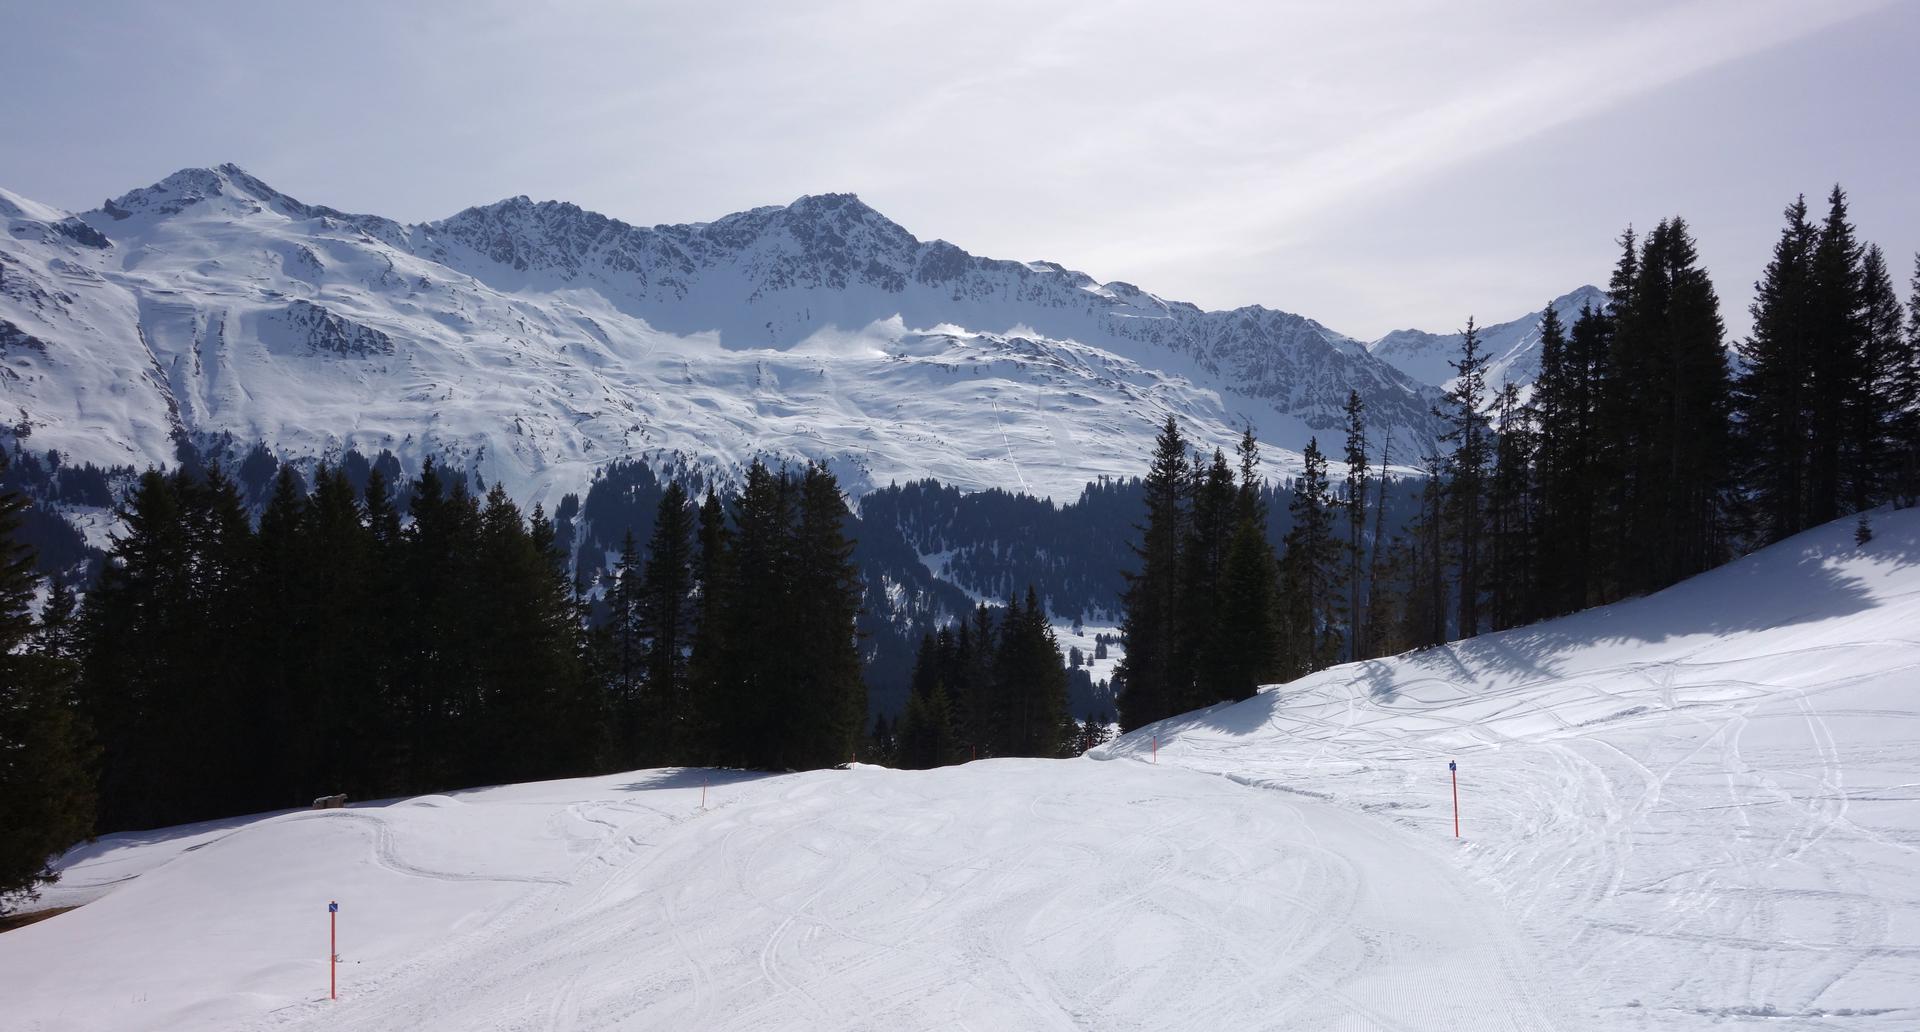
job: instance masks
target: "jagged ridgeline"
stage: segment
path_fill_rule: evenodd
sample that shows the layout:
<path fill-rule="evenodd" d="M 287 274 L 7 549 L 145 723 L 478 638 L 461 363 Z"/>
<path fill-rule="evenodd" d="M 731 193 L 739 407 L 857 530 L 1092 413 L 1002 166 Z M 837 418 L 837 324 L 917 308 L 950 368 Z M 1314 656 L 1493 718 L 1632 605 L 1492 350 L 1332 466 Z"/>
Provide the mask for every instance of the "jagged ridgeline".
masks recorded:
<path fill-rule="evenodd" d="M 1270 477 L 1293 473 L 1309 436 L 1333 437 L 1349 387 L 1361 393 L 1376 435 L 1391 431 L 1398 453 L 1412 456 L 1436 442 L 1438 387 L 1409 376 L 1365 343 L 1302 315 L 1256 306 L 1216 312 L 1046 262 L 998 260 L 915 235 L 849 194 L 821 194 L 686 225 L 638 226 L 560 202 L 515 197 L 416 225 L 302 202 L 227 164 L 182 171 L 81 213 L 64 212 L 0 191 L 0 398 L 31 448 L 102 466 L 172 464 L 178 441 L 232 437 L 289 457 L 391 452 L 411 471 L 431 454 L 550 508 L 613 461 L 676 454 L 737 470 L 756 455 L 827 462 L 852 495 L 930 477 L 967 492 L 993 488 L 1071 503 L 1090 480 L 1133 477 L 1160 421 L 1171 414 L 1199 441 L 1228 445 L 1251 423 L 1268 451 Z"/>

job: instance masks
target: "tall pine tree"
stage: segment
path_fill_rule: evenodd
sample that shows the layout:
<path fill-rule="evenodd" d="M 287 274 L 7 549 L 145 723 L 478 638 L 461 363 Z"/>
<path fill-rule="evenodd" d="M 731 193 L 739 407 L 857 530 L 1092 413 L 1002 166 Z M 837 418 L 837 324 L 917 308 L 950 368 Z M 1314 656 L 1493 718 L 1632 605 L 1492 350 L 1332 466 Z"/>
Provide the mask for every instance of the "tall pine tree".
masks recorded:
<path fill-rule="evenodd" d="M 1483 571 L 1481 566 L 1484 505 L 1489 457 L 1488 430 L 1484 413 L 1486 357 L 1480 349 L 1479 332 L 1470 316 L 1463 331 L 1460 358 L 1449 363 L 1457 375 L 1446 393 L 1446 405 L 1434 412 L 1451 427 L 1441 438 L 1455 446 L 1447 466 L 1446 507 L 1453 545 L 1453 563 L 1457 573 L 1458 601 L 1455 615 L 1461 636 L 1472 636 L 1479 631 Z"/>
<path fill-rule="evenodd" d="M 1367 512 L 1366 501 L 1368 478 L 1368 465 L 1365 436 L 1364 404 L 1357 391 L 1351 389 L 1344 410 L 1346 418 L 1346 438 L 1344 458 L 1347 470 L 1345 486 L 1347 580 L 1349 600 L 1347 615 L 1347 659 L 1359 659 L 1365 636 L 1364 630 L 1363 571 L 1366 562 L 1364 536 Z"/>
<path fill-rule="evenodd" d="M 1129 731 L 1173 714 L 1182 671 L 1178 659 L 1181 619 L 1181 550 L 1187 519 L 1185 492 L 1189 479 L 1186 446 L 1175 419 L 1168 416 L 1156 440 L 1154 456 L 1144 483 L 1146 522 L 1140 528 L 1142 543 L 1134 548 L 1140 569 L 1128 575 L 1121 632 L 1126 651 L 1115 673 L 1121 730 Z"/>
<path fill-rule="evenodd" d="M 644 646 L 647 734 L 655 747 L 641 753 L 655 762 L 689 763 L 694 734 L 687 666 L 695 612 L 693 536 L 695 517 L 684 488 L 677 480 L 668 483 L 658 506 L 645 569 L 634 614 Z"/>
<path fill-rule="evenodd" d="M 33 552 L 20 541 L 20 515 L 27 503 L 15 492 L 0 493 L 0 829 L 0 914 L 35 897 L 38 886 L 56 877 L 48 861 L 93 832 L 95 811 L 93 756 L 73 700 L 75 663 L 63 653 L 53 632 L 28 648 L 35 627 L 28 607 L 37 583 Z M 61 613 L 49 602 L 48 617 L 62 620 L 71 613 Z"/>
<path fill-rule="evenodd" d="M 1341 551 L 1334 528 L 1336 502 L 1330 489 L 1325 459 L 1315 439 L 1311 439 L 1303 453 L 1303 470 L 1289 504 L 1294 525 L 1285 539 L 1279 595 L 1280 678 L 1290 680 L 1331 665 L 1339 656 L 1341 616 Z"/>
<path fill-rule="evenodd" d="M 1265 532 L 1267 514 L 1262 492 L 1257 442 L 1249 426 L 1239 446 L 1239 477 L 1234 520 L 1220 579 L 1216 622 L 1207 648 L 1216 656 L 1214 698 L 1207 701 L 1244 699 L 1250 697 L 1275 671 L 1278 645 L 1275 621 L 1276 562 Z"/>
<path fill-rule="evenodd" d="M 1813 255 L 1819 234 L 1810 222 L 1804 197 L 1799 197 L 1785 210 L 1786 224 L 1774 246 L 1772 258 L 1755 287 L 1751 334 L 1737 346 L 1744 367 L 1734 391 L 1734 403 L 1740 414 L 1740 443 L 1761 544 L 1774 542 L 1806 528 L 1809 515 L 1812 413 L 1809 371 L 1815 343 Z"/>

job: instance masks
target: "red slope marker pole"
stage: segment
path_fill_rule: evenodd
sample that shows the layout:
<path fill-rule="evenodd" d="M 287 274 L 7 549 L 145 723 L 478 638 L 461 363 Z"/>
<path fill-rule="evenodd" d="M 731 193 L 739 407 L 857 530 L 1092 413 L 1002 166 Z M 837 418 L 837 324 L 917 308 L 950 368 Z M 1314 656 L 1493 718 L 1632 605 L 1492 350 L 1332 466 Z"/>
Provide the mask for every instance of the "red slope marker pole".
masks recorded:
<path fill-rule="evenodd" d="M 708 777 L 703 775 L 702 797 L 701 806 L 703 811 L 706 807 L 707 787 Z"/>
<path fill-rule="evenodd" d="M 1152 762 L 1157 764 L 1157 735 L 1152 736 Z"/>
<path fill-rule="evenodd" d="M 1460 837 L 1459 826 L 1459 812 L 1457 778 L 1457 762 L 1449 760 L 1449 769 L 1452 780 L 1452 784 L 1454 815 L 1454 829 L 1456 838 Z"/>
<path fill-rule="evenodd" d="M 338 959 L 337 948 L 337 919 L 338 905 L 337 901 L 330 901 L 329 906 L 330 940 L 329 969 L 330 999 L 337 1000 L 337 986 L 336 971 Z"/>

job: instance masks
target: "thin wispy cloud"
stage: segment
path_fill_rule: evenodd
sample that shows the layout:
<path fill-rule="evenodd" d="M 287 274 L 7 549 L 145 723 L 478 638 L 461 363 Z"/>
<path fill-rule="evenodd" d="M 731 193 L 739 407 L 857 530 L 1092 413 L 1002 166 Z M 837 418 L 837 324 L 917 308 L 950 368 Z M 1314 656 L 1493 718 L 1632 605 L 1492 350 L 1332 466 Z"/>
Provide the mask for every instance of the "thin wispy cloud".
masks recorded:
<path fill-rule="evenodd" d="M 1277 156 L 1238 190 L 1219 191 L 1169 206 L 1160 217 L 1167 226 L 1209 225 L 1216 230 L 1207 240 L 1192 239 L 1175 255 L 1244 257 L 1311 240 L 1344 207 L 1430 176 L 1435 172 L 1518 143 L 1721 64 L 1762 51 L 1887 6 L 1888 0 L 1810 6 L 1785 0 L 1700 0 L 1656 13 L 1644 20 L 1596 24 L 1552 49 L 1464 69 L 1460 81 L 1434 86 L 1430 100 L 1407 112 L 1338 136 L 1328 145 L 1290 159 Z M 1349 113 L 1335 109 L 1321 113 L 1330 120 L 1349 121 Z"/>
<path fill-rule="evenodd" d="M 320 11 L 246 5 L 28 7 L 12 20 L 36 44 L 11 57 L 14 80 L 35 84 L 32 101 L 0 111 L 0 185 L 55 204 L 78 208 L 186 165 L 235 160 L 297 196 L 415 221 L 518 193 L 569 200 L 633 222 L 698 220 L 815 191 L 853 190 L 915 232 L 996 256 L 1052 259 L 1213 307 L 1258 302 L 1304 312 L 1361 336 L 1408 324 L 1447 326 L 1472 310 L 1504 317 L 1604 272 L 1607 239 L 1625 223 L 1687 209 L 1708 250 L 1731 247 L 1720 275 L 1736 309 L 1765 252 L 1749 238 L 1794 191 L 1857 183 L 1892 253 L 1920 246 L 1920 199 L 1875 193 L 1877 171 L 1920 160 L 1900 134 L 1877 126 L 1816 149 L 1810 123 L 1766 126 L 1777 97 L 1726 102 L 1712 81 L 1751 67 L 1756 84 L 1825 100 L 1843 121 L 1888 105 L 1849 94 L 1876 61 L 1861 46 L 1910 53 L 1920 36 L 1920 13 L 1887 0 L 1532 3 L 1390 0 L 1362 5 L 1194 3 L 906 4 L 845 0 L 822 4 L 735 3 L 704 11 L 672 4 L 337 4 Z M 1739 126 L 1780 132 L 1765 168 L 1727 146 L 1638 180 L 1628 201 L 1608 193 L 1641 154 L 1700 139 Z M 1640 105 L 1629 140 L 1552 140 L 1578 167 L 1543 176 L 1520 154 L 1530 143 Z M 1706 174 L 1770 191 L 1761 198 L 1698 188 Z M 1920 95 L 1920 71 L 1880 68 Z M 1818 42 L 1849 33 L 1847 52 Z"/>

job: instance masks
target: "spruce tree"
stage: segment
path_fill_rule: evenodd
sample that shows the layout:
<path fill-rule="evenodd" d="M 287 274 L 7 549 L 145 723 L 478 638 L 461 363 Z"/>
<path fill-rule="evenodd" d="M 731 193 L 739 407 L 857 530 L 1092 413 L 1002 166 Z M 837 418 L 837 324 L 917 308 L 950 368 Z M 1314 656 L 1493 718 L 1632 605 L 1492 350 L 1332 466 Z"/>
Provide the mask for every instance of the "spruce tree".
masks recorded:
<path fill-rule="evenodd" d="M 874 725 L 864 755 L 870 755 L 873 762 L 879 765 L 893 767 L 901 766 L 900 761 L 898 733 L 898 723 L 889 721 L 885 712 L 875 715 Z"/>
<path fill-rule="evenodd" d="M 185 642 L 182 669 L 199 668 L 185 682 L 189 707 L 199 714 L 198 730 L 200 741 L 213 747 L 199 750 L 187 762 L 187 775 L 199 788 L 197 813 L 210 816 L 280 806 L 284 797 L 272 783 L 251 776 L 253 772 L 270 768 L 263 755 L 278 742 L 267 733 L 263 705 L 246 654 L 231 643 L 244 640 L 253 615 L 249 586 L 256 542 L 238 486 L 216 461 L 208 463 L 197 473 L 175 471 L 176 490 L 181 496 L 191 554 L 190 593 L 197 618 Z"/>
<path fill-rule="evenodd" d="M 387 600 L 372 593 L 375 542 L 346 471 L 324 465 L 317 470 L 313 490 L 295 535 L 292 558 L 298 568 L 292 581 L 294 620 L 290 658 L 300 666 L 290 673 L 297 695 L 292 704 L 291 740 L 281 744 L 288 779 L 284 797 L 291 800 L 342 791 L 356 798 L 376 797 L 382 790 L 379 756 L 389 724 L 377 678 L 362 680 L 380 664 L 373 650 Z"/>
<path fill-rule="evenodd" d="M 1293 525 L 1285 540 L 1279 595 L 1279 676 L 1289 681 L 1332 664 L 1340 652 L 1340 550 L 1334 531 L 1334 501 L 1330 490 L 1325 460 L 1314 437 L 1303 452 L 1303 470 L 1289 504 Z"/>
<path fill-rule="evenodd" d="M 854 543 L 846 532 L 850 516 L 836 479 L 823 463 L 810 463 L 801 475 L 794 531 L 792 592 L 788 599 L 795 651 L 794 688 L 787 723 L 800 732 L 798 762 L 808 767 L 830 766 L 851 759 L 865 723 L 868 703 L 855 625 L 862 606 L 863 585 L 852 559 Z"/>
<path fill-rule="evenodd" d="M 488 590 L 467 601 L 459 618 L 470 635 L 463 635 L 457 650 L 463 675 L 457 721 L 463 748 L 454 784 L 531 780 L 556 742 L 540 696 L 552 686 L 543 667 L 546 657 L 531 639 L 537 623 L 532 577 L 534 562 L 521 512 L 497 481 L 477 503 L 478 511 L 469 540 L 457 559 L 463 581 L 488 584 Z"/>
<path fill-rule="evenodd" d="M 462 747 L 456 777 L 461 784 L 528 780 L 582 773 L 591 743 L 582 700 L 583 671 L 580 666 L 570 588 L 552 549 L 552 528 L 541 511 L 532 526 L 497 481 L 478 504 L 467 542 L 459 558 L 462 580 L 489 586 L 461 612 L 466 632 L 457 640 L 464 678 L 457 683 L 459 704 L 455 728 Z M 456 502 L 467 496 L 456 490 Z"/>
<path fill-rule="evenodd" d="M 1863 261 L 1862 336 L 1861 373 L 1848 407 L 1851 438 L 1846 484 L 1850 507 L 1858 513 L 1889 500 L 1898 470 L 1898 426 L 1913 400 L 1909 395 L 1912 381 L 1904 374 L 1911 361 L 1907 351 L 1903 309 L 1882 250 L 1876 245 L 1868 245 Z"/>
<path fill-rule="evenodd" d="M 1481 565 L 1483 514 L 1489 453 L 1485 415 L 1485 357 L 1479 346 L 1479 333 L 1470 316 L 1463 331 L 1460 358 L 1449 363 L 1457 375 L 1446 394 L 1446 405 L 1434 412 L 1451 427 L 1441 438 L 1455 446 L 1447 467 L 1447 513 L 1453 533 L 1453 558 L 1458 580 L 1457 620 L 1461 636 L 1472 636 L 1479 631 L 1483 571 Z"/>
<path fill-rule="evenodd" d="M 946 682 L 951 673 L 942 643 L 950 650 L 952 638 L 949 633 L 940 638 L 930 634 L 923 637 L 917 652 L 906 706 L 895 730 L 895 763 L 903 769 L 929 769 L 965 759 L 964 750 L 958 750 L 951 692 Z"/>
<path fill-rule="evenodd" d="M 437 465 L 429 458 L 410 488 L 410 522 L 403 532 L 402 646 L 396 658 L 396 709 L 400 726 L 398 755 L 404 791 L 435 791 L 465 783 L 483 750 L 472 718 L 481 712 L 480 684 L 470 658 L 485 630 L 476 610 L 489 602 L 472 558 L 480 545 L 480 509 L 460 478 L 454 478 L 450 490 Z"/>
<path fill-rule="evenodd" d="M 1647 376 L 1636 384 L 1642 448 L 1628 463 L 1632 505 L 1624 520 L 1633 534 L 1615 560 L 1618 584 L 1628 592 L 1654 591 L 1715 566 L 1727 559 L 1735 514 L 1730 433 L 1730 381 L 1718 297 L 1705 271 L 1698 266 L 1697 251 L 1685 222 L 1677 217 L 1662 221 L 1644 242 L 1634 294 L 1634 307 L 1617 327 L 1616 354 L 1630 348 L 1641 356 L 1637 364 Z"/>
<path fill-rule="evenodd" d="M 728 567 L 730 582 L 724 590 L 727 608 L 718 682 L 713 696 L 722 763 L 765 769 L 796 769 L 798 746 L 785 718 L 797 708 L 788 703 L 798 688 L 788 674 L 794 661 L 787 603 L 793 597 L 791 533 L 793 502 L 789 477 L 756 461 L 750 465 L 734 508 Z"/>
<path fill-rule="evenodd" d="M 1807 528 L 1810 487 L 1809 435 L 1813 426 L 1809 370 L 1814 348 L 1813 261 L 1817 232 L 1810 222 L 1804 197 L 1799 197 L 1785 211 L 1787 223 L 1775 245 L 1772 258 L 1755 287 L 1752 334 L 1737 346 L 1744 367 L 1734 392 L 1748 492 L 1754 503 L 1761 544 L 1771 543 Z"/>
<path fill-rule="evenodd" d="M 213 466 L 197 474 L 147 472 L 129 493 L 121 513 L 122 530 L 82 613 L 82 703 L 104 751 L 100 785 L 100 825 L 105 831 L 152 827 L 255 809 L 274 798 L 271 781 L 249 776 L 259 769 L 261 709 L 249 676 L 248 653 L 233 644 L 244 641 L 245 573 L 252 537 L 232 484 Z M 180 751 L 180 742 L 194 742 L 195 749 Z"/>
<path fill-rule="evenodd" d="M 375 465 L 369 473 L 363 497 L 366 526 L 377 548 L 383 552 L 397 546 L 400 539 L 401 520 L 391 492 L 391 485 L 380 467 Z"/>
<path fill-rule="evenodd" d="M 178 643 L 186 637 L 194 616 L 187 584 L 191 562 L 184 521 L 172 479 L 151 468 L 138 478 L 117 512 L 120 530 L 82 611 L 83 671 L 82 706 L 103 750 L 99 786 L 99 826 L 107 831 L 160 826 L 174 815 L 167 810 L 186 788 L 177 768 L 167 763 L 171 742 L 190 741 L 194 723 L 178 685 L 187 674 L 177 668 L 182 657 Z"/>
<path fill-rule="evenodd" d="M 310 784 L 323 746 L 315 725 L 325 705 L 311 694 L 319 685 L 307 677 L 314 659 L 303 647 L 309 608 L 303 604 L 313 566 L 304 553 L 307 500 L 292 466 L 280 465 L 272 482 L 268 502 L 260 518 L 248 583 L 247 628 L 235 640 L 255 652 L 249 675 L 258 716 L 249 738 L 248 764 L 270 784 L 275 795 L 289 802 Z M 335 790 L 326 788 L 308 793 L 308 798 Z"/>
<path fill-rule="evenodd" d="M 1180 634 L 1172 708 L 1177 712 L 1198 708 L 1235 694 L 1226 684 L 1229 669 L 1234 665 L 1233 644 L 1219 640 L 1228 552 L 1240 511 L 1240 494 L 1223 453 L 1216 448 L 1209 463 L 1194 455 L 1189 491 L 1190 509 L 1182 555 Z"/>
<path fill-rule="evenodd" d="M 1391 608 L 1382 596 L 1383 552 L 1386 546 L 1385 519 L 1391 448 L 1391 426 L 1383 432 L 1382 452 L 1379 465 L 1378 494 L 1374 509 L 1374 528 L 1367 577 L 1366 601 L 1367 615 L 1363 625 L 1366 631 L 1366 639 L 1360 656 L 1367 658 L 1389 654 L 1390 622 L 1386 617 Z"/>
<path fill-rule="evenodd" d="M 1591 604 L 1612 601 L 1630 591 L 1625 582 L 1639 575 L 1637 515 L 1641 512 L 1636 478 L 1646 457 L 1659 452 L 1649 438 L 1643 385 L 1655 381 L 1660 374 L 1649 366 L 1645 337 L 1622 329 L 1636 320 L 1640 271 L 1639 241 L 1630 226 L 1618 240 L 1622 251 L 1609 282 L 1606 310 L 1589 322 L 1585 339 L 1576 329 L 1570 344 L 1595 351 L 1593 390 L 1594 436 L 1591 450 L 1593 554 L 1589 575 Z"/>
<path fill-rule="evenodd" d="M 608 610 L 606 642 L 610 653 L 606 664 L 609 675 L 608 694 L 616 727 L 612 736 L 617 765 L 639 767 L 646 732 L 643 698 L 645 665 L 641 605 L 644 570 L 633 533 L 630 528 L 624 533 L 620 554 L 613 569 L 606 600 Z"/>
<path fill-rule="evenodd" d="M 350 678 L 364 697 L 358 712 L 375 714 L 377 729 L 366 734 L 359 748 L 367 766 L 355 782 L 362 797 L 383 797 L 402 791 L 403 722 L 399 709 L 400 695 L 396 681 L 402 619 L 398 609 L 403 603 L 400 517 L 386 472 L 378 462 L 371 467 L 362 494 L 365 557 L 360 572 L 363 582 L 360 593 L 367 607 L 360 620 L 361 647 L 359 653 L 362 666 Z"/>
<path fill-rule="evenodd" d="M 1364 533 L 1366 521 L 1366 498 L 1368 479 L 1365 434 L 1364 405 L 1357 391 L 1351 389 L 1344 410 L 1346 418 L 1345 464 L 1347 469 L 1345 503 L 1347 522 L 1346 558 L 1349 601 L 1347 615 L 1347 659 L 1359 659 L 1364 638 L 1363 577 L 1362 572 L 1365 561 Z"/>
<path fill-rule="evenodd" d="M 1493 467 L 1488 496 L 1488 577 L 1490 584 L 1491 628 L 1498 631 L 1530 622 L 1536 615 L 1536 575 L 1540 561 L 1535 546 L 1537 504 L 1533 477 L 1537 439 L 1531 410 L 1520 402 L 1518 385 L 1508 382 L 1497 395 L 1498 428 L 1495 436 Z"/>
<path fill-rule="evenodd" d="M 648 701 L 648 733 L 659 745 L 649 754 L 657 761 L 685 763 L 692 737 L 686 657 L 691 643 L 694 614 L 694 575 L 693 536 L 695 517 L 684 488 L 676 481 L 669 483 L 657 508 L 644 578 L 640 587 L 636 617 L 644 644 L 645 690 Z"/>
<path fill-rule="evenodd" d="M 1444 478 L 1447 460 L 1437 455 L 1428 455 L 1422 463 L 1423 481 L 1420 512 L 1411 526 L 1397 563 L 1401 572 L 1403 601 L 1397 642 L 1408 648 L 1422 648 L 1442 644 L 1448 640 L 1445 587 L 1445 491 Z"/>
<path fill-rule="evenodd" d="M 1146 523 L 1138 528 L 1142 542 L 1134 548 L 1140 569 L 1128 575 L 1121 632 L 1126 652 L 1114 676 L 1119 688 L 1120 723 L 1125 732 L 1172 715 L 1182 671 L 1177 656 L 1181 618 L 1181 547 L 1187 526 L 1186 489 L 1189 477 L 1185 443 L 1174 418 L 1169 415 L 1157 436 L 1153 459 L 1144 483 Z"/>
<path fill-rule="evenodd" d="M 1010 599 L 1005 609 L 996 658 L 996 681 L 1003 701 L 997 709 L 1003 715 L 992 739 L 994 756 L 1063 756 L 1073 740 L 1067 704 L 1066 672 L 1060 661 L 1057 641 L 1035 590 L 1029 585 L 1024 600 Z"/>
<path fill-rule="evenodd" d="M 894 747 L 896 765 L 902 769 L 917 770 L 931 769 L 954 762 L 952 720 L 948 698 L 943 690 L 924 692 L 916 690 L 909 693 L 903 714 L 897 726 Z"/>
<path fill-rule="evenodd" d="M 728 644 L 730 601 L 729 535 L 724 507 L 711 485 L 700 507 L 697 532 L 699 544 L 695 614 L 688 665 L 688 729 L 684 745 L 687 763 L 714 764 L 722 751 L 717 739 L 721 722 L 722 688 L 720 679 L 726 670 L 724 659 Z"/>
<path fill-rule="evenodd" d="M 568 572 L 569 561 L 561 542 L 561 530 L 537 502 L 529 518 L 527 540 L 534 570 L 529 574 L 535 612 L 534 643 L 547 651 L 550 702 L 556 746 L 548 761 L 550 770 L 561 773 L 590 773 L 602 770 L 601 759 L 605 754 L 607 709 L 601 679 L 594 667 L 594 648 L 587 610 Z"/>
<path fill-rule="evenodd" d="M 1566 614 L 1589 605 L 1597 542 L 1596 509 L 1603 486 L 1599 479 L 1600 381 L 1610 347 L 1610 320 L 1604 313 L 1584 304 L 1568 332 L 1550 304 L 1542 313 L 1540 343 L 1541 365 L 1531 399 L 1536 418 L 1535 486 L 1538 491 L 1536 609 L 1540 617 Z"/>
<path fill-rule="evenodd" d="M 992 609 L 983 602 L 974 608 L 970 622 L 962 623 L 955 638 L 952 679 L 960 699 L 959 711 L 970 756 L 986 757 L 995 756 L 994 743 L 1005 718 L 994 667 L 1000 628 L 996 623 Z"/>
<path fill-rule="evenodd" d="M 95 812 L 93 756 L 73 700 L 75 663 L 60 651 L 60 630 L 43 625 L 40 640 L 27 647 L 36 630 L 28 607 L 36 585 L 33 551 L 20 542 L 20 514 L 28 504 L 17 492 L 0 493 L 0 829 L 0 914 L 37 897 L 37 887 L 56 878 L 49 861 L 93 832 Z M 67 592 L 64 604 L 70 616 L 72 595 Z"/>
<path fill-rule="evenodd" d="M 1829 197 L 1829 209 L 1814 247 L 1811 262 L 1810 316 L 1813 332 L 1807 367 L 1802 371 L 1810 383 L 1811 401 L 1808 430 L 1810 439 L 1808 498 L 1804 525 L 1815 526 L 1835 519 L 1848 509 L 1848 481 L 1871 474 L 1857 468 L 1865 458 L 1854 454 L 1857 437 L 1850 414 L 1869 377 L 1864 361 L 1867 337 L 1864 252 L 1855 235 L 1844 191 L 1836 184 Z"/>
<path fill-rule="evenodd" d="M 1910 507 L 1920 501 L 1920 254 L 1916 254 L 1914 271 L 1911 281 L 1906 333 L 1897 351 L 1897 357 L 1889 361 L 1888 387 L 1890 404 L 1895 410 L 1891 431 L 1895 483 L 1894 494 L 1897 506 Z"/>
<path fill-rule="evenodd" d="M 1251 698 L 1259 685 L 1273 675 L 1277 660 L 1277 630 L 1274 623 L 1277 568 L 1265 532 L 1266 514 L 1259 471 L 1258 445 L 1249 426 L 1239 447 L 1240 468 L 1235 520 L 1223 563 L 1213 635 L 1208 645 L 1216 660 L 1212 701 Z"/>
<path fill-rule="evenodd" d="M 39 625 L 34 634 L 34 651 L 69 661 L 76 661 L 81 653 L 82 643 L 79 637 L 79 603 L 77 595 L 65 577 L 57 575 L 51 580 L 48 599 L 42 610 Z"/>

